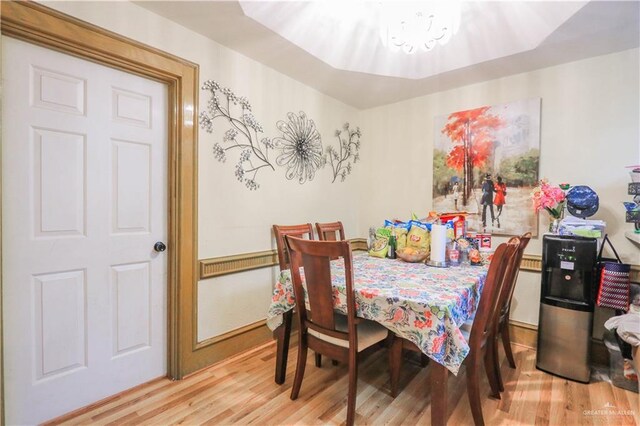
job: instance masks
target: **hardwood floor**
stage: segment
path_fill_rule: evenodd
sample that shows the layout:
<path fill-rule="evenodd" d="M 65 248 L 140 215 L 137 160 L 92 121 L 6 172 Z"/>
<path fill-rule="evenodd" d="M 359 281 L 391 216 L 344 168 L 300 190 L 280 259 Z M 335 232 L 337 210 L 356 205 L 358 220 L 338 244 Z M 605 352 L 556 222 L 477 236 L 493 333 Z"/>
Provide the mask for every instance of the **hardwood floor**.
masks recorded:
<path fill-rule="evenodd" d="M 285 384 L 277 385 L 274 381 L 275 343 L 269 343 L 194 374 L 182 381 L 172 382 L 166 379 L 159 379 L 56 420 L 50 424 L 98 424 L 102 425 L 237 424 L 275 425 L 286 424 L 344 424 L 346 417 L 347 369 L 324 360 L 322 368 L 316 368 L 310 353 L 299 399 L 293 402 L 289 399 L 295 367 L 296 349 L 291 348 Z M 605 381 L 599 381 L 586 385 L 566 380 L 541 372 L 535 368 L 535 351 L 525 347 L 513 345 L 518 369 L 508 368 L 503 352 L 501 356 L 505 391 L 500 401 L 485 398 L 482 406 L 487 425 L 576 425 L 581 424 L 637 425 L 640 419 L 638 394 L 620 389 Z M 430 421 L 430 392 L 427 387 L 429 367 L 421 368 L 417 357 L 404 362 L 400 381 L 401 391 L 397 398 L 390 398 L 387 350 L 380 350 L 364 359 L 359 369 L 356 424 L 385 424 L 428 425 Z M 449 425 L 473 425 L 465 388 L 464 368 L 458 377 L 449 376 Z M 489 395 L 489 386 L 485 376 L 481 389 L 483 395 Z"/>

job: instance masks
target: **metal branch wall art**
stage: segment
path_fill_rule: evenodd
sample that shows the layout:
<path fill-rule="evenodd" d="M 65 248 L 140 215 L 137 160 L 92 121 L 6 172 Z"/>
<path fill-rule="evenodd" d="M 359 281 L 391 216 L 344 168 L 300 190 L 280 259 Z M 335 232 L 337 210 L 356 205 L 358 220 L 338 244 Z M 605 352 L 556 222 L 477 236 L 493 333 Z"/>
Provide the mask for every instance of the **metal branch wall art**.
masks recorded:
<path fill-rule="evenodd" d="M 274 139 L 276 146 L 282 151 L 275 161 L 279 166 L 286 167 L 285 177 L 289 180 L 297 178 L 299 183 L 302 184 L 313 179 L 317 170 L 325 165 L 323 154 L 323 149 L 320 135 L 316 128 L 314 121 L 308 118 L 305 113 L 301 111 L 298 115 L 291 112 L 287 114 L 288 121 L 277 121 L 277 128 L 282 132 L 282 136 Z"/>
<path fill-rule="evenodd" d="M 335 136 L 339 142 L 339 150 L 330 145 L 326 149 L 327 153 L 325 159 L 331 166 L 333 173 L 333 184 L 339 175 L 343 183 L 348 175 L 352 172 L 352 164 L 359 162 L 359 155 L 361 131 L 357 126 L 355 130 L 351 129 L 349 123 L 345 123 L 342 130 L 339 129 L 335 131 Z"/>
<path fill-rule="evenodd" d="M 275 170 L 269 159 L 269 150 L 274 148 L 274 144 L 268 137 L 264 137 L 258 142 L 259 138 L 258 134 L 263 133 L 263 129 L 251 112 L 251 106 L 246 98 L 236 96 L 230 89 L 221 87 L 216 81 L 206 80 L 201 89 L 211 93 L 206 110 L 200 114 L 200 126 L 211 134 L 214 128 L 213 124 L 215 120 L 227 123 L 230 127 L 225 133 L 223 139 L 224 146 L 216 142 L 212 148 L 216 159 L 221 162 L 226 162 L 228 150 L 240 150 L 239 160 L 235 167 L 235 175 L 239 182 L 243 182 L 249 190 L 255 190 L 260 187 L 256 179 L 258 173 L 261 169 L 269 167 Z"/>
<path fill-rule="evenodd" d="M 275 160 L 275 164 L 286 169 L 285 176 L 288 180 L 296 179 L 300 184 L 313 180 L 317 171 L 329 163 L 333 173 L 332 184 L 339 176 L 343 182 L 352 170 L 352 165 L 359 161 L 359 153 L 361 132 L 360 128 L 351 129 L 349 123 L 345 123 L 342 130 L 336 130 L 335 135 L 339 142 L 339 149 L 330 146 L 324 151 L 320 135 L 313 120 L 309 119 L 305 113 L 301 111 L 297 114 L 291 112 L 287 114 L 287 120 L 278 121 L 276 126 L 282 135 L 272 139 L 258 136 L 263 133 L 263 128 L 253 115 L 251 106 L 247 99 L 236 95 L 231 89 L 223 87 L 215 80 L 206 80 L 201 88 L 210 95 L 206 110 L 199 115 L 200 127 L 208 133 L 214 133 L 214 122 L 227 126 L 222 139 L 222 143 L 214 142 L 213 151 L 216 160 L 225 164 L 230 151 L 238 152 L 238 161 L 235 166 L 235 175 L 238 181 L 242 183 L 250 190 L 256 190 L 261 186 L 257 181 L 258 172 L 265 167 L 275 171 L 274 165 L 269 158 L 270 150 L 278 149 L 279 153 Z"/>

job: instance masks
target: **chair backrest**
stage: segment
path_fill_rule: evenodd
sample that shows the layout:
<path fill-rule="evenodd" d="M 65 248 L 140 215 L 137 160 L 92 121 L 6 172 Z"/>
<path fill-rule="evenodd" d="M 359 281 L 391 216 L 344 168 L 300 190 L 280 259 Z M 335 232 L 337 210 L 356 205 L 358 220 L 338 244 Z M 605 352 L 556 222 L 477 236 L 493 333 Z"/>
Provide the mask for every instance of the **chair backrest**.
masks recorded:
<path fill-rule="evenodd" d="M 273 225 L 273 229 L 276 241 L 280 271 L 281 270 L 289 269 L 290 263 L 286 245 L 284 238 L 287 235 L 303 238 L 307 235 L 309 240 L 313 240 L 313 228 L 310 222 L 306 224 L 294 225 Z"/>
<path fill-rule="evenodd" d="M 353 276 L 351 248 L 349 241 L 338 241 L 334 242 L 305 240 L 287 235 L 285 238 L 291 261 L 291 274 L 294 290 L 295 303 L 298 314 L 300 330 L 311 328 L 323 334 L 349 341 L 353 345 L 357 338 L 355 331 L 355 297 L 353 291 Z M 344 259 L 347 302 L 348 333 L 337 331 L 335 327 L 333 299 L 333 290 L 330 266 L 331 259 L 339 257 Z M 304 270 L 307 299 L 310 315 L 305 306 L 305 293 L 303 289 L 300 268 Z"/>
<path fill-rule="evenodd" d="M 485 344 L 488 337 L 494 328 L 499 312 L 497 311 L 498 301 L 506 277 L 505 276 L 508 267 L 517 251 L 519 240 L 517 237 L 508 242 L 499 245 L 495 252 L 491 261 L 482 292 L 469 338 L 469 346 L 472 348 L 478 348 Z"/>
<path fill-rule="evenodd" d="M 330 241 L 345 240 L 345 235 L 343 226 L 341 222 L 337 221 L 338 222 L 324 223 L 316 223 L 316 228 L 318 235 L 318 239 L 324 241 Z M 339 236 L 335 234 L 338 232 Z"/>
<path fill-rule="evenodd" d="M 517 250 L 510 268 L 507 274 L 506 281 L 503 287 L 498 306 L 500 311 L 501 320 L 503 320 L 502 316 L 508 313 L 511 303 L 517 280 L 524 251 L 530 240 L 532 235 L 530 231 L 519 237 L 519 242 Z M 512 237 L 509 241 L 513 241 Z"/>

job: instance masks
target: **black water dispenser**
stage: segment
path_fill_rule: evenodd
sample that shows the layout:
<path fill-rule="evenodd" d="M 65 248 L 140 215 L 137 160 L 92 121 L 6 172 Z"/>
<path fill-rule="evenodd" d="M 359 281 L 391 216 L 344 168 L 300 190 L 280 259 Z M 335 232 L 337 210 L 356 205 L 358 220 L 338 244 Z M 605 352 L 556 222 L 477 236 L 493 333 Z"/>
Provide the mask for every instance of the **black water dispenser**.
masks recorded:
<path fill-rule="evenodd" d="M 544 235 L 543 240 L 542 274 L 536 367 L 541 370 L 576 381 L 588 383 L 590 376 L 590 351 L 594 306 L 597 288 L 596 266 L 597 248 L 597 239 L 572 236 Z"/>

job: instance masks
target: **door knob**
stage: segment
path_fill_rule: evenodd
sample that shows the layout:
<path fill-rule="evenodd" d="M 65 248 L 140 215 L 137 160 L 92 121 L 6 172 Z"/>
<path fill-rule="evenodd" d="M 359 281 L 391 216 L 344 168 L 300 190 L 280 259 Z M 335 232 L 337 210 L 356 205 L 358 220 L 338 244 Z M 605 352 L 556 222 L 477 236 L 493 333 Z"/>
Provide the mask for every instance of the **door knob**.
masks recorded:
<path fill-rule="evenodd" d="M 154 244 L 154 247 L 153 247 L 156 252 L 164 252 L 166 249 L 166 245 L 162 242 L 159 241 Z"/>

